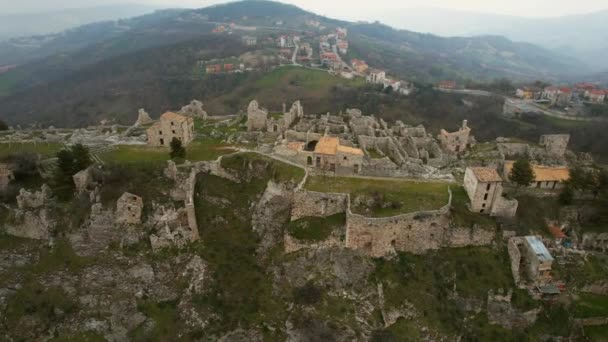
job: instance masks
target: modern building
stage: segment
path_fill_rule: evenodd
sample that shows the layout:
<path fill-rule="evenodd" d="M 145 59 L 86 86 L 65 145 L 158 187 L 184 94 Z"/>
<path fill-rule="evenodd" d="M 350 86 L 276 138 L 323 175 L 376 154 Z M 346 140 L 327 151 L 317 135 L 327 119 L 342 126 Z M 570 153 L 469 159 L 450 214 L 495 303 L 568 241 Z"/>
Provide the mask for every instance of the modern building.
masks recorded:
<path fill-rule="evenodd" d="M 542 241 L 537 236 L 528 236 L 524 238 L 524 254 L 523 256 L 525 268 L 529 278 L 533 281 L 539 283 L 545 283 L 551 280 L 551 272 L 554 259 Z"/>
<path fill-rule="evenodd" d="M 181 141 L 183 146 L 188 145 L 194 138 L 194 118 L 171 112 L 167 112 L 161 115 L 160 120 L 150 127 L 147 131 L 148 145 L 155 146 L 169 146 L 174 137 Z"/>

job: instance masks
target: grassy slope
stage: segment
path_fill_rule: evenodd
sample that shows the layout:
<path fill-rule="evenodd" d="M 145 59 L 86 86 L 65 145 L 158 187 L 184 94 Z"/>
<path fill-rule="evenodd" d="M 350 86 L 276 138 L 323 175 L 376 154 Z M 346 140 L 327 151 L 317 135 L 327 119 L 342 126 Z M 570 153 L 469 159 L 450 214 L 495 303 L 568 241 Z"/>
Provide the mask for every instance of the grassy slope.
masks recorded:
<path fill-rule="evenodd" d="M 348 193 L 355 197 L 359 195 L 369 196 L 376 194 L 383 194 L 385 202 L 399 204 L 386 208 L 377 208 L 373 210 L 373 216 L 384 217 L 422 210 L 436 210 L 447 204 L 448 198 L 448 190 L 449 184 L 443 183 L 405 181 L 373 180 L 354 178 L 344 178 L 310 177 L 307 181 L 305 188 L 312 191 L 344 193 Z M 363 210 L 361 208 L 353 207 L 354 212 Z"/>
<path fill-rule="evenodd" d="M 358 87 L 364 84 L 364 79 L 345 80 L 322 71 L 287 66 L 278 68 L 256 80 L 242 85 L 230 93 L 214 98 L 208 99 L 205 104 L 210 113 L 229 114 L 245 109 L 251 100 L 257 99 L 262 107 L 266 107 L 272 111 L 280 111 L 284 102 L 289 106 L 296 100 L 301 100 L 307 113 L 323 113 L 333 107 L 328 95 L 333 87 L 340 86 Z"/>

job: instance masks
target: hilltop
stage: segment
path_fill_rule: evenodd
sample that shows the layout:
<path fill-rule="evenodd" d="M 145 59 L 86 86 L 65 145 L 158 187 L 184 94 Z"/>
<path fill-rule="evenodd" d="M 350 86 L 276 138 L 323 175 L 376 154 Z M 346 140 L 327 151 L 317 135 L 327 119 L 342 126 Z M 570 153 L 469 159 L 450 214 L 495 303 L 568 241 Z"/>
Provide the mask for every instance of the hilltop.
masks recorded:
<path fill-rule="evenodd" d="M 490 80 L 496 77 L 526 78 L 556 78 L 572 70 L 582 71 L 579 63 L 529 44 L 515 43 L 501 37 L 446 38 L 406 31 L 401 31 L 379 24 L 351 23 L 322 17 L 290 5 L 267 1 L 243 1 L 194 10 L 167 10 L 129 19 L 90 24 L 54 35 L 18 38 L 0 44 L 0 65 L 17 65 L 0 74 L 0 111 L 3 117 L 22 124 L 28 121 L 51 122 L 57 125 L 94 123 L 101 119 L 104 111 L 116 111 L 100 105 L 99 95 L 109 91 L 120 96 L 114 103 L 117 113 L 113 113 L 120 121 L 126 121 L 128 113 L 121 110 L 148 105 L 147 98 L 194 98 L 187 89 L 198 89 L 207 87 L 206 81 L 193 72 L 197 62 L 211 58 L 237 57 L 244 53 L 261 54 L 269 53 L 265 47 L 243 46 L 239 38 L 252 32 L 261 39 L 296 33 L 314 38 L 341 25 L 349 30 L 350 48 L 344 59 L 364 58 L 374 67 L 382 67 L 392 74 L 412 81 L 433 82 L 443 79 L 472 79 Z M 231 35 L 213 34 L 212 30 L 222 23 L 236 25 Z M 123 96 L 142 84 L 149 84 L 137 90 L 139 96 Z M 69 94 L 66 98 L 71 103 L 63 103 L 62 94 Z M 78 116 L 76 121 L 62 119 Z M 77 107 L 87 107 L 84 113 Z"/>

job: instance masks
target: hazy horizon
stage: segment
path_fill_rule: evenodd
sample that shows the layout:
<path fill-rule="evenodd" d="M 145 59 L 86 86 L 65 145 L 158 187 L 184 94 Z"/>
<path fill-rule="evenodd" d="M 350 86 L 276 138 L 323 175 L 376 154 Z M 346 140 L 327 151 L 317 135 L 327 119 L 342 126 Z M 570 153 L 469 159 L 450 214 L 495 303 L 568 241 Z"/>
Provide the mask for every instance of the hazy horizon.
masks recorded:
<path fill-rule="evenodd" d="M 360 3 L 354 4 L 341 0 L 330 2 L 319 0 L 285 0 L 280 2 L 292 4 L 315 13 L 340 19 L 351 20 L 382 20 L 376 16 L 391 10 L 426 9 L 433 9 L 454 10 L 464 12 L 473 12 L 477 14 L 500 15 L 534 18 L 546 18 L 590 13 L 604 10 L 608 10 L 608 5 L 605 0 L 582 0 L 574 3 L 565 1 L 537 0 L 533 1 L 515 0 L 508 3 L 490 2 L 479 0 L 463 0 L 456 3 L 450 0 L 407 0 L 397 4 L 390 0 L 378 0 L 371 3 Z M 88 0 L 84 6 L 82 1 L 72 0 L 56 0 L 52 1 L 36 0 L 23 0 L 16 2 L 5 0 L 0 0 L 0 14 L 9 14 L 59 11 L 69 9 L 78 9 L 105 6 L 126 5 L 138 5 L 153 8 L 200 8 L 233 1 L 217 0 L 119 0 L 112 1 L 96 0 Z"/>

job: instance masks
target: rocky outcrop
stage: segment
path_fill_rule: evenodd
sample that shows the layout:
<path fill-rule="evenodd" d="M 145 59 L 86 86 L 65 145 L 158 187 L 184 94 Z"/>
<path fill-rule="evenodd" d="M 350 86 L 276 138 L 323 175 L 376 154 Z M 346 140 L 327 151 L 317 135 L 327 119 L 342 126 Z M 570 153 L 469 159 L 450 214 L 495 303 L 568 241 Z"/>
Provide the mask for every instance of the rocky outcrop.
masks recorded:
<path fill-rule="evenodd" d="M 44 209 L 37 210 L 17 211 L 15 215 L 15 224 L 9 225 L 6 228 L 6 233 L 15 236 L 25 238 L 43 240 L 48 240 L 50 237 L 50 233 L 55 224 L 48 210 Z"/>
<path fill-rule="evenodd" d="M 487 303 L 487 308 L 488 322 L 491 324 L 499 325 L 506 329 L 513 329 L 517 328 L 521 329 L 526 328 L 534 324 L 541 309 L 539 308 L 524 312 L 516 309 L 511 305 L 512 291 L 510 291 L 506 294 L 499 293 L 495 295 L 492 291 L 489 292 Z"/>
<path fill-rule="evenodd" d="M 143 208 L 143 202 L 142 198 L 133 194 L 128 193 L 124 193 L 118 200 L 116 205 L 115 222 L 119 224 L 141 224 L 141 216 Z"/>
<path fill-rule="evenodd" d="M 176 247 L 181 248 L 194 241 L 198 240 L 198 231 L 194 231 L 189 227 L 186 209 L 165 208 L 164 206 L 158 206 L 146 225 L 154 228 L 155 232 L 149 236 L 152 249 L 156 252 L 166 248 Z"/>
<path fill-rule="evenodd" d="M 40 191 L 30 192 L 22 188 L 16 198 L 18 206 L 18 208 L 23 210 L 40 208 L 45 205 L 45 204 L 52 194 L 50 187 L 44 183 Z"/>
<path fill-rule="evenodd" d="M 284 184 L 279 184 L 269 181 L 265 191 L 258 203 L 257 203 L 253 212 L 251 221 L 253 229 L 262 238 L 258 252 L 263 254 L 271 248 L 281 242 L 283 238 L 283 228 L 285 223 L 289 221 L 291 205 L 293 200 L 293 191 L 287 189 Z"/>
<path fill-rule="evenodd" d="M 78 193 L 82 193 L 89 190 L 94 184 L 94 179 L 92 166 L 88 168 L 77 173 L 72 177 L 77 191 Z"/>
<path fill-rule="evenodd" d="M 305 217 L 325 217 L 340 213 L 346 212 L 348 205 L 348 196 L 345 194 L 341 194 L 325 193 L 301 190 L 295 191 L 291 217 L 292 221 Z"/>

